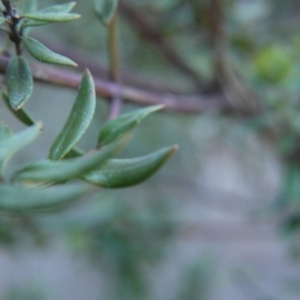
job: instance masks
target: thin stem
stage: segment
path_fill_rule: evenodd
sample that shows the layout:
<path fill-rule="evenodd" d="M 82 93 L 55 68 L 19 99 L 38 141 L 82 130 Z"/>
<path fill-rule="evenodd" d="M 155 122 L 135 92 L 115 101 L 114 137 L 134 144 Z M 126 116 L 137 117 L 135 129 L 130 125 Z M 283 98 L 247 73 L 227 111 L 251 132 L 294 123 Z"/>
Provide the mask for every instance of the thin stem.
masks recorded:
<path fill-rule="evenodd" d="M 120 85 L 121 78 L 120 73 L 119 48 L 118 39 L 119 39 L 118 32 L 118 13 L 116 12 L 109 26 L 108 31 L 108 48 L 110 63 L 110 79 Z M 118 94 L 113 97 L 111 103 L 111 108 L 109 118 L 110 119 L 116 118 L 120 113 L 122 104 L 121 89 Z"/>
<path fill-rule="evenodd" d="M 140 32 L 142 38 L 153 43 L 156 47 L 173 66 L 188 77 L 193 80 L 198 90 L 206 86 L 204 82 L 197 72 L 192 68 L 180 54 L 176 52 L 170 43 L 165 40 L 163 36 L 153 22 L 138 10 L 136 9 L 126 1 L 120 0 L 120 10 L 131 24 L 132 23 L 137 31 Z"/>
<path fill-rule="evenodd" d="M 224 13 L 223 0 L 211 0 L 211 41 L 214 48 L 214 64 L 216 80 L 218 81 L 223 79 L 225 75 L 226 71 L 225 72 L 226 64 L 226 39 L 224 27 Z"/>
<path fill-rule="evenodd" d="M 15 47 L 17 55 L 21 55 L 22 53 L 22 39 L 20 34 L 17 28 L 20 18 L 16 10 L 13 6 L 11 1 L 9 0 L 2 0 L 2 2 L 5 7 L 5 11 L 2 12 L 5 18 L 10 30 L 9 35 L 10 40 L 15 44 Z"/>

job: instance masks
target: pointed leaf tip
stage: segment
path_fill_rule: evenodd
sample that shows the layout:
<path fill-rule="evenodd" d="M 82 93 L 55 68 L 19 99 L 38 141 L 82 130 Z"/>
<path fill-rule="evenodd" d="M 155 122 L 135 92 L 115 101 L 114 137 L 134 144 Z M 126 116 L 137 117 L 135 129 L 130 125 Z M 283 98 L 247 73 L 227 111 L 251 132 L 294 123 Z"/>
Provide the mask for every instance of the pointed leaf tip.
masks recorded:
<path fill-rule="evenodd" d="M 112 142 L 116 139 L 125 134 L 126 134 L 136 128 L 142 120 L 150 114 L 156 111 L 163 109 L 165 105 L 156 105 L 145 108 L 139 109 L 129 113 L 127 113 L 115 119 L 111 120 L 104 124 L 98 138 L 98 145 L 102 146 L 106 145 Z"/>
<path fill-rule="evenodd" d="M 113 159 L 109 160 L 101 167 L 97 170 L 95 170 L 83 176 L 83 178 L 86 182 L 103 187 L 108 188 L 120 188 L 127 187 L 138 184 L 150 177 L 159 170 L 178 149 L 177 145 L 165 148 L 144 156 L 131 159 Z"/>
<path fill-rule="evenodd" d="M 75 145 L 86 131 L 90 124 L 92 120 L 95 111 L 96 103 L 95 87 L 94 84 L 93 79 L 89 71 L 85 71 L 82 77 L 81 85 L 80 85 L 77 97 L 74 104 L 70 114 L 61 132 L 55 140 L 50 149 L 49 158 L 53 160 L 58 160 L 64 157 Z"/>
<path fill-rule="evenodd" d="M 47 47 L 37 40 L 29 37 L 23 37 L 23 41 L 26 48 L 31 55 L 38 60 L 45 63 L 64 65 L 77 67 L 76 63 L 70 59 L 66 57 L 56 53 L 47 48 Z"/>

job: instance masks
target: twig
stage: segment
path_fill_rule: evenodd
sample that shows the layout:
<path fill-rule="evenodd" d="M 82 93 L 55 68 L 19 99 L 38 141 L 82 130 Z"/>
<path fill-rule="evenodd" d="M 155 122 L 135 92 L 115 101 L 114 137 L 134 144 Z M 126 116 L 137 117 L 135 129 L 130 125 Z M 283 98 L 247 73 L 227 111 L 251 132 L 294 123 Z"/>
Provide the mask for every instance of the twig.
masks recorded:
<path fill-rule="evenodd" d="M 118 12 L 116 12 L 108 28 L 108 49 L 110 61 L 110 79 L 115 82 L 120 86 L 121 82 L 120 69 L 119 63 L 118 34 Z M 110 112 L 109 119 L 114 119 L 120 114 L 121 110 L 122 102 L 122 98 L 120 93 L 119 93 L 113 97 L 111 101 L 111 107 Z"/>
<path fill-rule="evenodd" d="M 105 97 L 112 97 L 116 95 L 121 91 L 121 96 L 124 101 L 140 105 L 147 105 L 164 104 L 168 110 L 184 113 L 196 114 L 206 112 L 229 112 L 235 111 L 229 103 L 225 95 L 221 93 L 214 95 L 176 95 L 169 93 L 159 93 L 151 92 L 141 89 L 124 85 L 121 87 L 116 83 L 105 80 L 99 78 L 95 78 L 96 93 L 100 96 Z M 32 64 L 33 76 L 36 81 L 70 88 L 77 89 L 80 84 L 81 78 L 81 74 L 52 67 L 46 66 L 38 63 L 33 65 Z M 5 73 L 9 58 L 0 55 L 0 73 Z"/>
<path fill-rule="evenodd" d="M 197 87 L 203 87 L 204 83 L 197 73 L 189 66 L 177 52 L 175 52 L 171 46 L 165 42 L 163 35 L 161 35 L 159 31 L 150 21 L 146 16 L 126 2 L 122 0 L 120 3 L 120 11 L 127 17 L 128 21 L 135 25 L 135 29 L 137 29 L 140 33 L 142 38 L 149 40 L 154 44 L 175 67 L 190 78 L 196 83 Z"/>
<path fill-rule="evenodd" d="M 214 49 L 214 63 L 215 77 L 217 82 L 222 81 L 225 75 L 226 53 L 226 48 L 225 46 L 226 40 L 224 28 L 224 12 L 222 0 L 211 0 L 210 4 L 211 26 L 211 42 Z"/>

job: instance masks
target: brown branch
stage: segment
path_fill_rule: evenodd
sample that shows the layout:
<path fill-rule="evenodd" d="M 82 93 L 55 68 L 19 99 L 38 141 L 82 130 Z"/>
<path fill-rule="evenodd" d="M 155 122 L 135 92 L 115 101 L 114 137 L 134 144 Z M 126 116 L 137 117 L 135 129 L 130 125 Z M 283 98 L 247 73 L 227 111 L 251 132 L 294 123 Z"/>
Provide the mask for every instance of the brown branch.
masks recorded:
<path fill-rule="evenodd" d="M 224 13 L 223 0 L 211 0 L 210 4 L 211 26 L 211 43 L 214 49 L 214 67 L 216 79 L 218 81 L 223 79 L 226 75 L 225 67 L 226 63 L 226 39 L 224 27 L 225 20 L 224 19 Z"/>
<path fill-rule="evenodd" d="M 120 93 L 123 99 L 128 102 L 140 105 L 149 105 L 162 104 L 166 106 L 166 109 L 183 113 L 191 113 L 193 114 L 205 112 L 216 112 L 233 111 L 232 107 L 227 100 L 224 94 L 210 95 L 177 95 L 169 93 L 159 93 L 146 91 L 138 88 L 127 86 L 120 86 L 116 83 L 98 78 L 94 78 L 95 82 L 96 90 L 97 95 L 110 98 Z M 42 64 L 32 64 L 33 76 L 36 81 L 70 88 L 77 89 L 80 84 L 81 78 L 81 74 L 52 67 L 46 66 Z M 0 55 L 0 72 L 5 73 L 9 58 Z"/>
<path fill-rule="evenodd" d="M 199 76 L 184 60 L 170 45 L 166 43 L 163 36 L 151 21 L 143 14 L 137 10 L 128 3 L 122 0 L 120 3 L 120 11 L 135 27 L 140 33 L 142 38 L 146 39 L 152 42 L 163 55 L 179 70 L 194 81 L 198 87 L 203 87 L 204 84 L 202 80 Z"/>
<path fill-rule="evenodd" d="M 83 51 L 70 47 L 62 41 L 58 43 L 52 43 L 43 36 L 41 35 L 34 35 L 34 37 L 50 48 L 54 51 L 70 58 L 78 64 L 78 69 L 83 71 L 86 67 L 90 70 L 94 76 L 103 78 L 109 80 L 109 68 L 107 64 L 101 64 L 96 58 L 92 58 Z M 150 78 L 144 74 L 140 72 L 135 71 L 131 69 L 120 69 L 120 75 L 124 84 L 133 85 L 140 88 L 144 90 L 152 91 L 152 90 L 169 93 L 178 94 L 184 92 L 179 88 L 169 83 L 165 83 L 163 79 L 158 76 Z"/>

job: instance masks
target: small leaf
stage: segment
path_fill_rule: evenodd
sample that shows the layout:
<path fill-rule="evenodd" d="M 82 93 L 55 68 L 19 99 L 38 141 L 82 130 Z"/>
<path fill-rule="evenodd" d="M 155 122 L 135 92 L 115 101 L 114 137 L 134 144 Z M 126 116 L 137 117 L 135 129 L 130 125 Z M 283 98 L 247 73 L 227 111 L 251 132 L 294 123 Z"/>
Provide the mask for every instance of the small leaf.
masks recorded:
<path fill-rule="evenodd" d="M 72 66 L 77 66 L 77 64 L 73 61 L 68 58 L 53 52 L 45 46 L 40 42 L 35 39 L 28 37 L 24 37 L 23 40 L 25 46 L 28 51 L 33 57 L 42 62 L 47 63 Z"/>
<path fill-rule="evenodd" d="M 163 105 L 157 105 L 137 110 L 123 115 L 115 119 L 109 121 L 105 123 L 99 135 L 98 142 L 100 146 L 104 146 L 118 138 L 124 134 L 134 129 L 145 117 L 154 112 L 163 108 Z"/>
<path fill-rule="evenodd" d="M 76 6 L 76 2 L 71 2 L 63 4 L 51 6 L 40 10 L 40 12 L 45 13 L 68 13 Z M 46 21 L 38 21 L 27 19 L 24 20 L 22 20 L 22 25 L 21 27 L 23 28 L 31 26 L 40 26 L 45 25 L 50 23 Z"/>
<path fill-rule="evenodd" d="M 1 139 L 0 142 L 0 162 L 3 161 L 7 162 L 14 154 L 35 140 L 38 136 L 40 132 L 41 128 L 41 124 L 37 124 L 32 126 L 18 133 Z"/>
<path fill-rule="evenodd" d="M 24 109 L 21 108 L 18 110 L 17 111 L 12 109 L 11 104 L 10 106 L 8 95 L 4 93 L 2 93 L 2 96 L 7 107 L 12 113 L 13 114 L 14 114 L 16 118 L 24 124 L 28 126 L 34 125 L 35 123 L 33 120 Z"/>
<path fill-rule="evenodd" d="M 13 3 L 17 6 L 18 12 L 18 14 L 21 15 L 27 13 L 33 12 L 37 10 L 37 1 L 35 0 L 21 0 L 23 1 L 18 0 L 19 3 Z"/>
<path fill-rule="evenodd" d="M 43 8 L 45 9 L 40 10 L 40 12 L 47 13 L 68 13 L 73 10 L 76 5 L 76 2 L 69 2 L 64 4 L 54 5 L 49 7 Z"/>
<path fill-rule="evenodd" d="M 52 145 L 49 154 L 49 158 L 53 160 L 58 160 L 64 157 L 75 145 L 86 131 L 92 120 L 95 111 L 96 101 L 95 89 L 93 79 L 88 69 L 83 75 L 79 91 L 71 112 L 61 132 L 56 139 Z"/>
<path fill-rule="evenodd" d="M 8 65 L 6 75 L 7 85 L 9 100 L 11 107 L 15 110 L 17 110 L 23 106 L 30 97 L 32 93 L 33 89 L 33 81 L 29 64 L 27 62 L 24 57 L 20 56 L 14 56 L 10 61 Z"/>
<path fill-rule="evenodd" d="M 172 146 L 157 151 L 145 156 L 140 157 L 132 159 L 112 159 L 107 161 L 99 170 L 95 170 L 87 174 L 82 177 L 86 182 L 103 187 L 108 188 L 117 188 L 126 187 L 130 186 L 135 185 L 147 179 L 162 167 L 166 162 L 177 150 L 179 146 Z"/>
<path fill-rule="evenodd" d="M 87 187 L 77 186 L 58 186 L 40 189 L 41 188 L 30 188 L 18 186 L 8 185 L 4 185 L 0 184 L 0 211 L 22 214 L 27 214 L 41 212 L 45 212 L 53 210 L 61 209 L 77 200 L 84 195 L 87 191 Z"/>
<path fill-rule="evenodd" d="M 97 16 L 104 25 L 108 26 L 111 22 L 117 10 L 118 2 L 118 0 L 94 0 L 94 10 Z"/>
<path fill-rule="evenodd" d="M 33 183 L 41 182 L 45 183 L 50 182 L 60 182 L 69 180 L 77 178 L 90 171 L 98 167 L 103 164 L 106 160 L 114 155 L 120 149 L 124 142 L 119 140 L 119 141 L 104 148 L 92 154 L 83 156 L 79 158 L 74 158 L 66 160 L 59 161 L 55 161 L 45 160 L 36 162 L 26 166 L 17 171 L 12 175 L 12 179 L 14 180 L 30 182 L 35 182 Z"/>
<path fill-rule="evenodd" d="M 36 12 L 28 13 L 22 16 L 24 18 L 25 18 L 37 21 L 47 22 L 51 23 L 60 22 L 66 22 L 75 20 L 81 17 L 79 14 L 69 13 L 46 12 L 45 12 L 40 11 Z"/>

